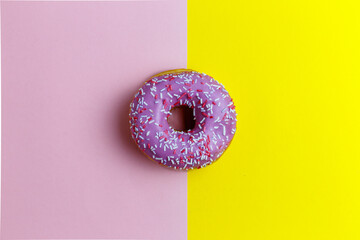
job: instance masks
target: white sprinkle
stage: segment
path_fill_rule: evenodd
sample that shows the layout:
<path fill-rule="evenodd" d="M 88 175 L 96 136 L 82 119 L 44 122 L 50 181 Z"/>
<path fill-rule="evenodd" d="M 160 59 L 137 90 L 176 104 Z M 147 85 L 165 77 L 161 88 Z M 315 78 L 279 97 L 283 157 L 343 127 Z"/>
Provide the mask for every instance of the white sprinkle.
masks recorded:
<path fill-rule="evenodd" d="M 225 137 L 226 133 L 226 129 L 225 124 L 224 126 L 221 122 L 220 125 L 222 125 L 223 129 L 223 134 Z"/>

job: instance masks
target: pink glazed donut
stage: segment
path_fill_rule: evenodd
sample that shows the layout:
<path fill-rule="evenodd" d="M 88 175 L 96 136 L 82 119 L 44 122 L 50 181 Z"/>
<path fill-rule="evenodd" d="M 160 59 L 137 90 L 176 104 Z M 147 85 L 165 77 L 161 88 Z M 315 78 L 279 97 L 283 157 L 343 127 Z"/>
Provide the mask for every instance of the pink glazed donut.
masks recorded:
<path fill-rule="evenodd" d="M 201 168 L 210 164 L 219 158 L 227 148 L 232 140 L 236 130 L 236 115 L 234 103 L 228 93 L 223 86 L 211 77 L 205 74 L 190 70 L 184 69 L 179 69 L 161 73 L 154 76 L 147 81 L 145 83 L 136 94 L 130 106 L 130 127 L 132 136 L 138 146 L 149 158 L 162 165 L 176 169 L 186 170 L 196 168 Z M 195 121 L 195 125 L 193 129 L 186 131 L 178 131 L 169 126 L 168 117 L 173 113 L 169 112 L 175 107 L 186 105 L 192 109 Z"/>

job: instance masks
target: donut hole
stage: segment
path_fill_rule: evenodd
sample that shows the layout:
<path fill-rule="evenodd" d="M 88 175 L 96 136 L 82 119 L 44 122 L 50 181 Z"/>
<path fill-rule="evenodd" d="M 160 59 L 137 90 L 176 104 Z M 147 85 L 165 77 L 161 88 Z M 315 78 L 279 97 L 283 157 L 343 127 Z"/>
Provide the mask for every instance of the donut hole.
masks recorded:
<path fill-rule="evenodd" d="M 193 114 L 193 109 L 189 107 L 187 105 L 183 105 L 174 107 L 170 110 L 171 114 L 167 120 L 171 128 L 172 128 L 177 131 L 187 131 L 192 130 L 195 126 L 195 118 Z"/>

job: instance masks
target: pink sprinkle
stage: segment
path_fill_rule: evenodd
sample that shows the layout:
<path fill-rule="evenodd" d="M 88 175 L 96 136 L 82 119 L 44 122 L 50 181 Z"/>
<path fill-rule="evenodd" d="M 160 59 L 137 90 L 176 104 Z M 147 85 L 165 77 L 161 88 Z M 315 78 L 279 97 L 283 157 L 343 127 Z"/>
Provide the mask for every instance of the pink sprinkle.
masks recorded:
<path fill-rule="evenodd" d="M 207 101 L 206 99 L 202 106 L 204 108 L 207 102 Z"/>
<path fill-rule="evenodd" d="M 200 83 L 203 85 L 206 83 L 202 82 Z"/>
<path fill-rule="evenodd" d="M 159 98 L 158 97 L 157 93 L 155 96 L 155 99 Z"/>
<path fill-rule="evenodd" d="M 227 113 L 225 113 L 222 119 L 223 121 L 227 115 Z"/>
<path fill-rule="evenodd" d="M 178 99 L 182 98 L 185 94 L 186 96 L 186 93 L 183 93 Z"/>
<path fill-rule="evenodd" d="M 176 154 L 176 149 L 174 149 L 173 154 Z"/>

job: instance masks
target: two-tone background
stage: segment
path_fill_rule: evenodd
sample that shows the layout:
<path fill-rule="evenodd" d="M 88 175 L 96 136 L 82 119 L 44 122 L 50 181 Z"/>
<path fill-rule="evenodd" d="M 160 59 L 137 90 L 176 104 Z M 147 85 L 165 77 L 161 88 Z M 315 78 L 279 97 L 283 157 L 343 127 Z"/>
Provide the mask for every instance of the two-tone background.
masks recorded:
<path fill-rule="evenodd" d="M 1 1 L 2 118 L 1 239 L 160 239 L 164 240 L 231 239 L 253 240 L 258 239 L 324 239 L 347 240 L 360 239 L 360 18 L 358 1 L 279 1 L 262 1 L 147 0 L 139 1 Z M 159 72 L 176 68 L 190 68 L 209 74 L 225 85 L 234 100 L 238 116 L 237 132 L 231 145 L 218 162 L 206 168 L 185 173 L 165 169 L 149 161 L 136 147 L 129 137 L 127 117 L 131 97 L 148 77 Z"/>

